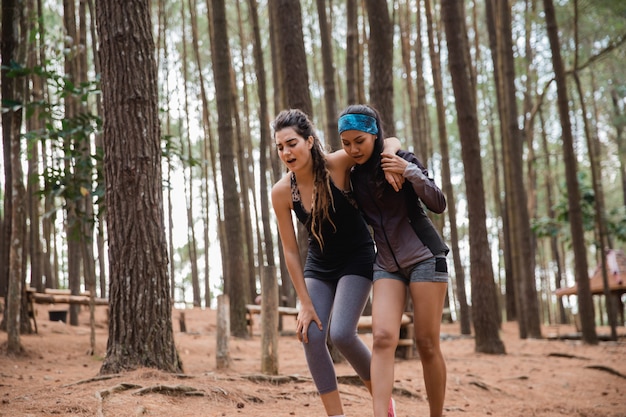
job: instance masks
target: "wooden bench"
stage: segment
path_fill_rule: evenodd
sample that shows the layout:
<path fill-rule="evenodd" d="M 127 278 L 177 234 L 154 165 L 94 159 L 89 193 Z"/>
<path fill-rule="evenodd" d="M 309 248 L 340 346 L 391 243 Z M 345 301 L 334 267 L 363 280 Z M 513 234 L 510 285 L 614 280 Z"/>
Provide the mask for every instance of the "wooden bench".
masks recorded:
<path fill-rule="evenodd" d="M 39 293 L 33 292 L 30 296 L 33 302 L 40 304 L 68 304 L 89 305 L 91 301 L 89 296 L 81 295 L 63 295 L 55 294 Z M 94 298 L 94 305 L 108 305 L 108 299 L 102 298 Z"/>
<path fill-rule="evenodd" d="M 253 334 L 254 319 L 254 315 L 261 315 L 261 306 L 256 304 L 247 304 L 246 306 L 249 331 L 249 335 L 252 336 Z M 279 315 L 284 316 L 291 316 L 296 317 L 299 311 L 297 308 L 280 306 L 279 305 L 278 310 Z"/>
<path fill-rule="evenodd" d="M 45 289 L 43 293 L 38 293 L 35 288 L 27 287 L 26 290 L 29 318 L 32 318 L 35 328 L 35 332 L 38 333 L 34 304 L 68 304 L 89 305 L 91 301 L 88 291 L 81 292 L 81 295 L 71 295 L 70 290 L 49 289 Z M 108 299 L 104 298 L 94 298 L 94 305 L 109 305 Z"/>
<path fill-rule="evenodd" d="M 396 349 L 396 356 L 401 358 L 408 359 L 413 358 L 415 354 L 415 344 L 413 334 L 413 320 L 411 315 L 405 313 L 402 316 L 401 322 L 400 337 Z M 357 328 L 360 331 L 372 331 L 372 316 L 360 316 Z"/>
<path fill-rule="evenodd" d="M 404 313 L 401 320 L 401 329 L 400 338 L 397 345 L 396 356 L 408 359 L 414 357 L 415 345 L 413 335 L 412 316 Z M 254 315 L 261 315 L 261 306 L 254 304 L 247 304 L 246 306 L 249 331 L 250 336 L 253 336 Z M 357 328 L 358 331 L 371 332 L 372 326 L 372 316 L 360 316 Z M 291 307 L 278 307 L 278 311 L 281 316 L 290 316 L 297 317 L 299 309 Z"/>
<path fill-rule="evenodd" d="M 371 332 L 372 326 L 372 316 L 361 316 L 358 323 L 357 328 L 359 330 L 370 330 Z M 412 319 L 409 315 L 405 314 L 403 314 L 401 321 L 401 326 L 405 326 L 410 324 L 412 323 Z"/>

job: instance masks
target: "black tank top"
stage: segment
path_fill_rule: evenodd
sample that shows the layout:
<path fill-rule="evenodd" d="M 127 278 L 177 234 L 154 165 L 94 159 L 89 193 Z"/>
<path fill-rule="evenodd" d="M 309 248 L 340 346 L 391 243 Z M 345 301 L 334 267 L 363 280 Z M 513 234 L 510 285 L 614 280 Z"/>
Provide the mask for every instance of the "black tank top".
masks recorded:
<path fill-rule="evenodd" d="M 304 271 L 304 277 L 326 280 L 336 280 L 345 275 L 360 275 L 372 280 L 372 270 L 375 257 L 374 244 L 369 230 L 354 201 L 348 192 L 340 191 L 331 180 L 331 189 L 334 206 L 329 208 L 329 215 L 335 227 L 329 221 L 325 221 L 322 226 L 323 248 L 311 234 L 311 214 L 307 212 L 302 204 L 300 195 L 297 185 L 295 174 L 291 173 L 291 188 L 293 209 L 298 219 L 306 228 L 309 234 L 309 246 Z"/>

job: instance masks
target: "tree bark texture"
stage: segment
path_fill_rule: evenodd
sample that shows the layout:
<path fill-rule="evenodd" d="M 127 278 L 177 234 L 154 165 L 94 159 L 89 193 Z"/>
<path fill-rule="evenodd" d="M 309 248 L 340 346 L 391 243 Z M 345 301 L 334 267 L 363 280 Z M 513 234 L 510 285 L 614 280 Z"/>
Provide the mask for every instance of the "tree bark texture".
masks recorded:
<path fill-rule="evenodd" d="M 225 234 L 227 241 L 228 276 L 224 276 L 225 284 L 230 300 L 230 323 L 233 336 L 240 337 L 248 337 L 245 305 L 248 299 L 249 289 L 248 275 L 244 268 L 246 257 L 244 253 L 244 232 L 242 224 L 242 211 L 235 167 L 235 139 L 232 121 L 233 113 L 230 50 L 229 52 L 227 25 L 224 0 L 214 0 L 212 4 L 212 10 L 214 37 L 217 41 L 212 46 L 213 54 L 212 58 L 216 92 L 220 162 L 224 203 L 224 214 Z"/>
<path fill-rule="evenodd" d="M 616 135 L 615 140 L 617 145 L 618 151 L 619 168 L 621 181 L 622 197 L 625 207 L 626 205 L 626 142 L 624 133 L 626 125 L 626 121 L 624 121 L 623 111 L 620 107 L 620 95 L 615 88 L 611 90 L 611 97 L 614 113 L 613 123 L 616 131 Z"/>
<path fill-rule="evenodd" d="M 22 352 L 20 333 L 28 333 L 32 332 L 26 308 L 26 298 L 24 294 L 25 276 L 26 223 L 26 193 L 23 180 L 20 127 L 22 123 L 22 109 L 21 104 L 24 98 L 25 78 L 7 76 L 7 67 L 17 64 L 25 65 L 24 54 L 20 52 L 20 41 L 26 37 L 22 30 L 24 5 L 20 0 L 2 1 L 2 36 L 0 51 L 2 57 L 1 88 L 3 107 L 9 107 L 8 111 L 2 113 L 2 134 L 5 169 L 5 205 L 4 234 L 5 243 L 0 263 L 2 269 L 0 282 L 6 285 L 5 300 L 6 309 L 2 325 L 7 332 L 7 354 L 18 354 Z"/>
<path fill-rule="evenodd" d="M 252 149 L 249 124 L 248 89 L 245 75 L 237 82 L 236 73 L 248 74 L 245 57 L 241 56 L 241 69 L 236 72 L 232 67 L 231 72 L 231 93 L 233 116 L 235 123 L 235 145 L 236 165 L 238 173 L 238 181 L 241 190 L 239 196 L 241 202 L 242 212 L 244 259 L 244 270 L 248 272 L 243 277 L 249 281 L 246 285 L 248 292 L 244 299 L 246 303 L 252 302 L 257 295 L 256 286 L 260 279 L 260 271 L 255 262 L 253 219 L 251 207 L 258 207 L 254 197 L 251 199 L 250 195 L 256 196 L 255 186 L 253 180 L 256 176 L 254 170 L 254 163 L 252 156 Z M 240 45 L 247 43 L 243 40 L 243 29 L 241 19 L 241 13 L 238 13 Z M 240 82 L 243 92 L 243 112 L 239 107 L 239 94 L 237 86 Z M 241 9 L 238 2 L 237 9 Z M 239 116 L 243 113 L 244 117 Z"/>
<path fill-rule="evenodd" d="M 282 78 L 279 83 L 284 86 L 285 101 L 284 105 L 288 108 L 298 108 L 313 118 L 313 107 L 309 87 L 309 78 L 306 52 L 304 47 L 303 30 L 300 0 L 276 0 L 277 14 L 277 20 L 276 24 L 278 32 L 277 46 L 280 51 L 280 74 Z"/>
<path fill-rule="evenodd" d="M 425 44 L 422 27 L 423 19 L 423 12 L 420 1 L 416 1 L 417 13 L 415 31 L 419 34 L 414 43 L 415 67 L 416 75 L 415 79 L 416 109 L 414 114 L 417 119 L 416 125 L 417 129 L 414 135 L 413 140 L 416 152 L 420 152 L 419 157 L 427 168 L 429 166 L 428 160 L 432 157 L 433 149 L 433 138 L 431 134 L 431 126 L 427 101 L 426 85 L 424 63 L 425 53 L 424 49 Z M 437 51 L 439 51 L 439 43 L 437 40 Z"/>
<path fill-rule="evenodd" d="M 188 88 L 189 84 L 189 76 L 187 47 L 189 43 L 186 36 L 187 30 L 185 2 L 181 2 L 182 50 L 182 63 L 184 100 L 184 112 L 186 116 L 184 120 L 183 134 L 184 138 L 181 136 L 181 150 L 186 151 L 189 166 L 184 168 L 185 197 L 186 201 L 187 232 L 188 240 L 187 248 L 191 273 L 192 298 L 194 307 L 200 307 L 201 303 L 200 282 L 199 278 L 197 248 L 197 242 L 194 224 L 195 220 L 194 209 L 194 170 L 191 161 L 194 161 L 194 151 L 191 139 L 190 126 L 190 104 L 189 102 L 190 92 Z M 195 33 L 195 7 L 190 4 L 189 11 L 192 29 L 192 33 Z M 191 41 L 195 44 L 195 35 Z"/>
<path fill-rule="evenodd" d="M 554 176 L 548 144 L 547 132 L 544 126 L 543 117 L 541 112 L 539 112 L 540 127 L 541 135 L 541 148 L 544 154 L 547 156 L 545 162 L 543 170 L 546 206 L 547 212 L 546 214 L 548 218 L 555 219 L 556 215 L 554 207 L 554 201 L 552 189 L 554 185 Z M 557 289 L 561 288 L 562 277 L 564 276 L 564 267 L 559 249 L 559 242 L 556 236 L 549 236 L 552 257 L 554 264 L 554 288 Z M 558 297 L 557 303 L 559 313 L 557 323 L 562 324 L 568 324 L 569 322 L 566 312 L 563 297 Z"/>
<path fill-rule="evenodd" d="M 518 325 L 520 330 L 520 337 L 541 338 L 541 333 L 534 270 L 534 252 L 530 234 L 530 225 L 523 171 L 523 137 L 518 125 L 518 120 L 513 59 L 510 7 L 507 1 L 496 2 L 492 0 L 487 0 L 487 15 L 493 60 L 501 126 L 503 163 L 507 204 L 507 215 L 513 273 L 512 278 L 515 282 Z"/>
<path fill-rule="evenodd" d="M 358 103 L 358 52 L 359 48 L 358 41 L 358 13 L 357 0 L 346 0 L 346 22 L 347 27 L 346 38 L 346 78 L 345 82 L 347 91 L 347 105 Z"/>
<path fill-rule="evenodd" d="M 370 104 L 379 111 L 384 131 L 386 136 L 392 136 L 396 134 L 395 127 L 393 97 L 393 26 L 389 14 L 387 0 L 365 0 L 370 31 L 369 48 L 370 82 Z"/>
<path fill-rule="evenodd" d="M 428 139 L 428 134 L 421 136 L 419 134 L 419 121 L 420 121 L 417 104 L 417 99 L 413 82 L 413 73 L 411 59 L 411 41 L 410 37 L 411 29 L 411 13 L 408 12 L 407 5 L 402 5 L 399 14 L 400 37 L 401 53 L 404 72 L 405 84 L 409 102 L 408 126 L 410 126 L 410 141 L 414 146 L 414 152 L 427 167 L 428 165 L 428 159 L 431 155 L 426 153 L 426 148 L 425 143 Z M 421 44 L 419 35 L 416 44 Z M 418 14 L 417 21 L 421 18 Z M 427 109 L 423 108 L 424 112 Z"/>
<path fill-rule="evenodd" d="M 431 0 L 424 0 L 427 23 L 427 32 L 436 106 L 437 112 L 437 124 L 439 136 L 440 150 L 442 157 L 442 187 L 447 199 L 447 211 L 450 223 L 450 242 L 454 265 L 456 290 L 459 306 L 459 313 L 457 318 L 460 324 L 461 334 L 471 334 L 471 319 L 469 306 L 467 300 L 465 284 L 465 272 L 461 260 L 460 253 L 456 211 L 456 199 L 451 179 L 450 158 L 446 120 L 446 110 L 443 98 L 443 86 L 441 68 L 441 62 L 439 53 L 440 49 L 436 42 L 432 11 Z"/>
<path fill-rule="evenodd" d="M 274 246 L 270 223 L 270 214 L 268 193 L 261 192 L 260 198 L 261 202 L 261 214 L 263 229 L 263 249 L 265 257 L 265 262 L 262 269 L 261 282 L 262 314 L 261 320 L 262 324 L 261 347 L 262 355 L 261 372 L 273 375 L 278 374 L 279 369 L 278 354 L 278 331 L 279 317 L 278 313 L 279 297 L 275 259 L 273 250 Z M 250 16 L 253 32 L 253 43 L 255 62 L 255 72 L 257 79 L 257 89 L 259 101 L 260 141 L 259 171 L 260 175 L 260 190 L 268 190 L 268 175 L 271 179 L 271 172 L 268 168 L 269 154 L 273 152 L 274 148 L 269 127 L 266 78 L 258 13 L 256 0 L 248 0 Z"/>
<path fill-rule="evenodd" d="M 602 270 L 604 300 L 611 334 L 611 340 L 617 341 L 616 316 L 616 311 L 614 307 L 614 303 L 609 284 L 606 257 L 607 250 L 611 248 L 610 236 L 607 231 L 607 227 L 605 214 L 604 191 L 602 184 L 602 168 L 598 157 L 600 154 L 600 145 L 596 135 L 592 134 L 591 123 L 588 116 L 584 95 L 583 88 L 581 84 L 579 75 L 576 71 L 573 76 L 579 97 L 589 158 L 594 195 L 595 219 L 598 251 L 600 258 L 599 263 Z"/>
<path fill-rule="evenodd" d="M 277 21 L 282 23 L 277 24 L 277 46 L 281 79 L 279 83 L 284 89 L 285 108 L 298 108 L 313 118 L 313 109 L 311 96 L 309 88 L 309 81 L 306 52 L 304 46 L 302 18 L 300 2 L 296 0 L 276 0 L 275 4 Z M 300 255 L 304 265 L 308 247 L 308 237 L 307 232 L 303 225 L 298 222 L 297 229 L 298 242 Z M 292 296 L 292 306 L 295 306 L 295 292 L 285 269 L 281 269 L 281 275 L 284 286 L 288 285 Z"/>
<path fill-rule="evenodd" d="M 12 193 L 11 148 L 13 133 L 15 112 L 2 112 L 2 129 L 4 168 L 4 197 L 2 239 L 0 239 L 0 296 L 7 296 L 10 264 L 9 257 L 11 235 L 13 202 L 11 197 Z M 0 41 L 0 50 L 2 62 L 1 75 L 1 94 L 4 102 L 15 99 L 15 79 L 7 76 L 8 69 L 15 58 L 19 31 L 18 21 L 20 2 L 16 0 L 4 0 L 2 4 L 2 37 Z"/>
<path fill-rule="evenodd" d="M 499 336 L 498 315 L 495 286 L 486 225 L 486 212 L 480 150 L 476 105 L 473 92 L 469 64 L 466 60 L 466 49 L 463 3 L 455 0 L 443 0 L 441 12 L 446 34 L 449 62 L 449 67 L 454 92 L 458 123 L 461 140 L 468 205 L 470 251 L 472 306 L 472 315 L 475 331 L 475 351 L 483 353 L 501 354 L 506 350 Z"/>
<path fill-rule="evenodd" d="M 182 372 L 182 366 L 174 342 L 171 315 L 171 304 L 168 270 L 168 257 L 164 227 L 160 137 L 157 94 L 157 78 L 150 18 L 150 2 L 146 0 L 111 0 L 97 3 L 97 18 L 102 68 L 102 86 L 104 127 L 104 175 L 106 184 L 107 226 L 109 240 L 110 294 L 109 334 L 106 357 L 100 372 L 106 374 L 144 367 L 155 368 L 170 372 Z"/>
<path fill-rule="evenodd" d="M 336 73 L 333 60 L 332 37 L 326 14 L 326 0 L 316 0 L 318 13 L 322 55 L 323 71 L 324 99 L 326 114 L 326 144 L 333 150 L 341 149 L 341 144 L 338 133 L 337 124 L 337 104 L 335 84 L 335 77 Z"/>
<path fill-rule="evenodd" d="M 41 209 L 41 201 L 40 194 L 41 190 L 40 181 L 27 181 L 27 194 L 29 225 L 29 247 L 31 266 L 30 286 L 40 292 L 44 291 L 43 270 L 43 256 L 41 240 L 41 231 L 42 217 L 40 213 Z M 40 172 L 39 168 L 40 158 L 40 141 L 29 145 L 28 160 L 28 178 L 39 178 Z M 32 86 L 29 99 L 36 102 L 44 99 L 44 86 L 42 77 L 32 74 L 29 81 Z M 35 131 L 46 128 L 40 109 L 34 109 L 33 117 L 26 119 L 26 131 Z M 28 52 L 27 66 L 31 68 L 40 65 L 38 49 L 42 49 L 41 44 L 34 42 Z M 30 21 L 34 21 L 37 11 L 32 0 L 28 7 L 29 15 L 33 17 Z M 40 39 L 44 31 L 38 27 Z M 39 25 L 43 25 L 43 21 L 39 21 Z"/>
<path fill-rule="evenodd" d="M 553 0 L 543 0 L 548 37 L 550 42 L 557 89 L 557 101 L 562 129 L 563 155 L 567 187 L 570 229 L 574 254 L 575 272 L 576 282 L 578 286 L 578 301 L 583 341 L 588 344 L 598 344 L 598 339 L 595 328 L 594 307 L 589 282 L 587 256 L 584 235 L 580 193 L 577 175 L 578 170 L 576 156 L 574 152 L 572 130 L 569 114 L 569 109 L 565 70 L 561 55 L 557 23 Z"/>
<path fill-rule="evenodd" d="M 21 352 L 20 333 L 30 333 L 30 320 L 25 310 L 22 306 L 26 300 L 24 293 L 25 282 L 26 230 L 26 191 L 22 181 L 23 177 L 22 164 L 20 126 L 22 117 L 21 110 L 12 111 L 11 123 L 10 152 L 12 177 L 11 192 L 11 198 L 13 205 L 11 220 L 11 233 L 9 255 L 9 268 L 7 302 L 6 323 L 7 335 L 7 353 L 16 354 Z M 19 100 L 19 89 L 15 89 L 13 98 Z"/>

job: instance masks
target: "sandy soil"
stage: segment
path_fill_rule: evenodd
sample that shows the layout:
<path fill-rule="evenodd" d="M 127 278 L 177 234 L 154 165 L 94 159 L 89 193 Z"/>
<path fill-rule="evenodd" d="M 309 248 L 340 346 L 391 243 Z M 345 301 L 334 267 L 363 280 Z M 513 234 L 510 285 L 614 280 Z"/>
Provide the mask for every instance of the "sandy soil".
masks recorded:
<path fill-rule="evenodd" d="M 26 353 L 24 357 L 7 357 L 5 346 L 0 351 L 0 416 L 200 416 L 311 417 L 325 414 L 308 373 L 302 350 L 293 334 L 294 318 L 285 318 L 285 333 L 280 337 L 279 376 L 271 380 L 260 376 L 260 332 L 257 327 L 250 340 L 231 339 L 230 343 L 232 366 L 228 371 L 216 371 L 215 366 L 215 310 L 185 310 L 187 333 L 181 333 L 178 324 L 179 311 L 173 311 L 176 342 L 185 368 L 185 375 L 173 375 L 150 369 L 141 369 L 103 379 L 97 378 L 106 346 L 107 331 L 103 308 L 98 311 L 96 356 L 89 356 L 88 311 L 82 311 L 78 328 L 48 319 L 48 306 L 37 305 L 39 334 L 21 336 Z M 495 356 L 475 353 L 473 338 L 459 336 L 458 324 L 444 324 L 442 331 L 442 345 L 448 368 L 448 380 L 445 415 L 469 417 L 488 416 L 591 416 L 626 417 L 626 329 L 620 328 L 619 342 L 602 342 L 597 346 L 587 346 L 573 340 L 519 340 L 516 323 L 506 323 L 501 334 L 508 354 Z M 428 409 L 419 359 L 399 360 L 396 364 L 396 381 L 394 391 L 398 417 L 428 416 Z M 337 365 L 346 416 L 372 416 L 369 394 L 363 386 L 354 383 L 355 375 L 349 365 L 342 363 Z M 572 334 L 573 328 L 562 326 L 545 328 L 544 336 Z M 6 333 L 0 333 L 0 344 L 6 346 Z M 371 334 L 362 334 L 363 339 L 371 346 Z M 607 334 L 607 328 L 599 328 L 597 332 Z"/>

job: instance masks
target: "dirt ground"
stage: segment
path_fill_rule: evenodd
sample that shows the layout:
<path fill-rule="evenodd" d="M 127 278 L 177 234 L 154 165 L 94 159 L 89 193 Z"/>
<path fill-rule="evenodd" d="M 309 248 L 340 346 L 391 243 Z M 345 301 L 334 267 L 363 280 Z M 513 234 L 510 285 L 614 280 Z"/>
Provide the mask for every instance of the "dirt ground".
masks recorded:
<path fill-rule="evenodd" d="M 230 339 L 232 365 L 228 371 L 217 371 L 215 367 L 216 334 L 216 315 L 214 310 L 185 310 L 187 333 L 180 332 L 178 321 L 180 311 L 173 312 L 176 343 L 184 365 L 185 375 L 173 375 L 150 369 L 142 369 L 101 379 L 97 378 L 106 348 L 107 333 L 104 306 L 97 313 L 96 354 L 89 356 L 89 319 L 87 309 L 81 313 L 79 327 L 49 321 L 48 306 L 37 305 L 38 334 L 20 337 L 27 355 L 21 357 L 6 357 L 6 332 L 0 334 L 0 416 L 202 416 L 309 417 L 326 415 L 309 376 L 302 350 L 293 334 L 295 318 L 286 316 L 279 344 L 279 375 L 270 379 L 260 374 L 260 331 L 257 326 L 250 340 Z M 516 323 L 506 323 L 501 332 L 507 355 L 475 354 L 473 337 L 460 337 L 458 324 L 444 324 L 442 330 L 442 348 L 447 361 L 448 379 L 445 409 L 445 416 L 537 416 L 626 417 L 626 328 L 619 328 L 619 342 L 602 342 L 597 346 L 587 346 L 573 340 L 551 340 L 547 336 L 572 334 L 573 328 L 565 326 L 544 328 L 544 340 L 519 340 Z M 396 363 L 394 397 L 397 403 L 397 415 L 403 417 L 428 416 L 428 408 L 419 359 L 398 359 Z M 354 371 L 344 362 L 337 365 L 345 414 L 349 417 L 372 416 L 370 397 L 366 389 L 357 383 Z M 362 334 L 364 341 L 371 347 L 371 334 Z M 598 328 L 598 334 L 608 334 L 608 328 Z"/>

